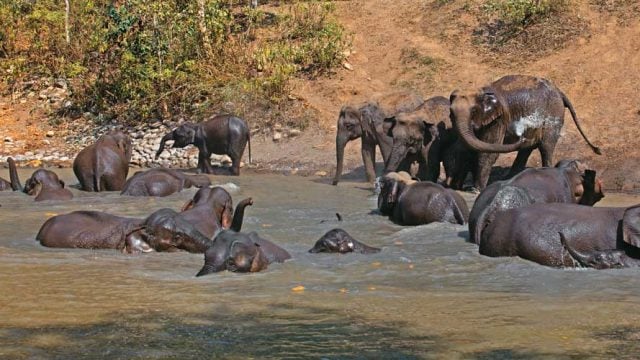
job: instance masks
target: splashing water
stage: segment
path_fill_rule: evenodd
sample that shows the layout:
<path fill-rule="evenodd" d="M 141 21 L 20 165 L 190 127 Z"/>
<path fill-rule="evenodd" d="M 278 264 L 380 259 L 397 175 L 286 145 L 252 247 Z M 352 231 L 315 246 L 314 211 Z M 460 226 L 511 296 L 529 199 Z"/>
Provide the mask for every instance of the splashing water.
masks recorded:
<path fill-rule="evenodd" d="M 511 124 L 511 131 L 518 136 L 522 136 L 527 129 L 534 128 L 550 127 L 554 128 L 558 128 L 559 118 L 544 116 L 537 111 L 532 114 L 522 117 Z"/>

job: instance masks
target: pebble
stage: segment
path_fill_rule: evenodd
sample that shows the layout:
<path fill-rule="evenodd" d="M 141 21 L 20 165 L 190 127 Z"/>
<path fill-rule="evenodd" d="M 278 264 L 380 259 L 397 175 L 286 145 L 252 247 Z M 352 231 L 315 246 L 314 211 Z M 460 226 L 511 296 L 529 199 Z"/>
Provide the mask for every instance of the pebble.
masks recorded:
<path fill-rule="evenodd" d="M 54 135 L 54 131 L 50 130 L 48 131 L 47 131 L 45 135 L 47 136 L 45 137 L 53 137 Z"/>

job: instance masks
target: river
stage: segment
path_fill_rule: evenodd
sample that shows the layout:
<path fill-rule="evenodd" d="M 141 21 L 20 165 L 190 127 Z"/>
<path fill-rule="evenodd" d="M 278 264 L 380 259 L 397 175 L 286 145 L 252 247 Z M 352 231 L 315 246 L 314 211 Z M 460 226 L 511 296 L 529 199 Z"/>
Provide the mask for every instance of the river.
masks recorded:
<path fill-rule="evenodd" d="M 640 354 L 640 269 L 605 270 L 548 268 L 517 258 L 490 258 L 478 255 L 477 246 L 466 242 L 467 226 L 436 224 L 414 227 L 395 226 L 386 218 L 372 213 L 377 199 L 368 184 L 343 182 L 337 187 L 328 185 L 329 179 L 244 173 L 239 177 L 211 177 L 215 184 L 234 182 L 240 189 L 232 193 L 235 203 L 251 195 L 255 204 L 246 211 L 243 231 L 254 231 L 286 248 L 294 258 L 283 264 L 273 264 L 264 272 L 251 274 L 221 273 L 195 278 L 205 256 L 181 252 L 129 255 L 110 250 L 48 249 L 33 240 L 43 222 L 51 216 L 77 210 L 102 210 L 118 215 L 142 217 L 163 206 L 178 210 L 196 191 L 192 189 L 164 198 L 126 198 L 114 193 L 84 193 L 72 188 L 75 198 L 67 202 L 34 202 L 32 196 L 4 191 L 0 196 L 0 358 L 307 358 L 434 358 L 471 359 L 504 358 L 634 358 Z M 379 254 L 310 254 L 306 252 L 322 234 L 339 226 L 364 243 L 383 248 Z M 609 193 L 599 206 L 626 206 L 640 202 L 640 197 Z M 54 169 L 69 184 L 77 183 L 70 169 Z M 475 195 L 463 194 L 471 206 Z M 22 180 L 32 172 L 20 169 Z M 335 212 L 342 214 L 343 222 L 336 221 Z"/>

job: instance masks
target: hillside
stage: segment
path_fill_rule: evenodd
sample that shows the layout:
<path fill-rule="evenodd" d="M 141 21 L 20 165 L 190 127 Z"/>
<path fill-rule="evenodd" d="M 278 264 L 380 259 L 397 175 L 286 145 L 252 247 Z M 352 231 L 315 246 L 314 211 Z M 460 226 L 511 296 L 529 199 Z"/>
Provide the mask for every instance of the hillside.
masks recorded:
<path fill-rule="evenodd" d="M 347 66 L 338 69 L 331 75 L 311 80 L 299 79 L 294 82 L 290 100 L 316 113 L 318 126 L 309 126 L 300 136 L 273 142 L 270 135 L 262 137 L 254 135 L 253 157 L 262 169 L 311 172 L 322 171 L 331 176 L 335 165 L 335 123 L 339 109 L 344 103 L 361 101 L 379 92 L 409 88 L 418 91 L 426 97 L 450 94 L 453 89 L 474 89 L 507 74 L 530 74 L 550 79 L 570 97 L 588 137 L 604 151 L 602 156 L 594 155 L 581 138 L 567 112 L 563 135 L 556 150 L 555 159 L 574 157 L 586 160 L 603 175 L 606 189 L 640 191 L 640 100 L 636 97 L 640 90 L 640 7 L 633 1 L 574 0 L 566 10 L 540 24 L 529 27 L 514 40 L 501 45 L 484 42 L 482 30 L 491 34 L 491 29 L 482 29 L 477 15 L 482 13 L 481 0 L 393 0 L 354 0 L 336 2 L 338 19 L 351 34 L 352 44 Z M 11 136 L 15 146 L 1 149 L 3 154 L 19 152 L 36 147 L 64 147 L 65 131 L 51 126 L 45 121 L 43 112 L 32 111 L 32 102 L 18 103 L 4 98 L 0 107 L 0 130 L 4 136 Z M 361 168 L 359 144 L 354 142 L 347 147 L 346 171 Z M 540 165 L 540 155 L 536 152 L 530 157 L 529 166 Z M 512 154 L 500 156 L 499 165 L 510 165 Z M 261 6 L 265 11 L 277 11 L 278 4 L 269 3 Z M 50 130 L 55 131 L 50 138 L 43 135 Z M 357 172 L 350 178 L 362 179 Z"/>

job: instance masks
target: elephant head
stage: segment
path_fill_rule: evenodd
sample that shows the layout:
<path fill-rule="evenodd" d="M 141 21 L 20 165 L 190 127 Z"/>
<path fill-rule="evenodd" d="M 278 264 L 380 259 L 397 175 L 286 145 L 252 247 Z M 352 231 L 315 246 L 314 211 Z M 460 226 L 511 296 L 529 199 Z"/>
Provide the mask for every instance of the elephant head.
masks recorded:
<path fill-rule="evenodd" d="M 141 235 L 141 240 L 148 244 L 152 248 L 157 251 L 173 251 L 177 249 L 185 250 L 194 253 L 204 253 L 208 247 L 212 244 L 211 240 L 198 231 L 192 224 L 180 218 L 179 214 L 171 209 L 164 208 L 157 211 L 152 214 L 146 219 L 144 224 L 145 228 Z"/>
<path fill-rule="evenodd" d="M 381 181 L 380 192 L 378 198 L 378 208 L 383 215 L 391 215 L 398 199 L 406 186 L 415 182 L 407 172 L 390 172 L 382 177 Z"/>
<path fill-rule="evenodd" d="M 190 176 L 186 176 L 184 186 L 186 188 L 195 187 L 200 188 L 207 187 L 211 185 L 211 182 L 207 175 L 191 175 Z"/>
<path fill-rule="evenodd" d="M 197 277 L 226 270 L 234 272 L 257 272 L 267 268 L 269 262 L 259 244 L 252 239 L 249 235 L 228 230 L 224 230 L 216 236 L 214 243 L 205 251 L 205 264 L 202 268 L 196 275 Z"/>
<path fill-rule="evenodd" d="M 337 123 L 336 144 L 336 153 L 337 165 L 335 177 L 333 181 L 333 185 L 337 184 L 342 173 L 344 160 L 344 148 L 348 142 L 361 137 L 363 132 L 362 125 L 362 115 L 361 108 L 349 105 L 343 107 L 340 111 Z"/>
<path fill-rule="evenodd" d="M 488 143 L 481 140 L 476 136 L 475 132 L 487 126 L 499 126 L 506 127 L 509 120 L 509 113 L 499 95 L 499 94 L 490 88 L 484 88 L 477 93 L 469 95 L 460 94 L 456 89 L 450 96 L 450 113 L 451 121 L 463 142 L 469 147 L 477 151 L 482 152 L 505 153 L 517 150 L 532 145 L 522 137 L 518 142 L 511 144 Z"/>
<path fill-rule="evenodd" d="M 182 207 L 181 211 L 186 211 L 193 208 L 202 207 L 213 210 L 213 212 L 218 220 L 223 229 L 227 229 L 232 225 L 233 217 L 233 208 L 231 195 L 222 187 L 217 186 L 213 188 L 205 187 L 199 189 L 191 200 L 190 200 Z"/>
<path fill-rule="evenodd" d="M 437 136 L 437 130 L 435 126 L 419 116 L 412 116 L 411 114 L 401 113 L 394 117 L 385 119 L 384 128 L 387 135 L 393 138 L 393 144 L 389 158 L 385 165 L 385 173 L 389 172 L 396 171 L 403 161 L 410 155 L 415 155 L 423 152 L 424 147 L 429 145 L 432 140 Z"/>
<path fill-rule="evenodd" d="M 365 254 L 376 253 L 381 249 L 368 246 L 359 242 L 351 237 L 347 232 L 341 229 L 333 229 L 329 231 L 318 240 L 316 242 L 313 248 L 308 251 L 311 253 L 318 253 L 322 252 L 337 253 L 342 253 L 357 252 Z"/>
<path fill-rule="evenodd" d="M 185 122 L 169 133 L 164 136 L 161 140 L 158 151 L 156 152 L 155 157 L 157 159 L 164 149 L 165 145 L 165 142 L 170 140 L 174 141 L 172 147 L 177 148 L 183 148 L 191 144 L 194 144 L 196 140 L 196 134 L 198 129 L 198 125 L 190 122 Z"/>
<path fill-rule="evenodd" d="M 45 187 L 53 189 L 58 189 L 66 187 L 64 181 L 59 179 L 56 173 L 52 171 L 47 170 L 43 169 L 39 169 L 34 172 L 30 178 L 26 180 L 23 192 L 31 196 L 37 196 L 42 190 Z"/>
<path fill-rule="evenodd" d="M 640 205 L 636 205 L 629 208 L 624 212 L 622 223 L 622 234 L 624 242 L 637 248 L 640 248 Z"/>
<path fill-rule="evenodd" d="M 127 164 L 130 160 L 132 155 L 132 143 L 130 137 L 125 134 L 121 132 L 117 132 L 110 134 L 113 138 L 118 149 L 120 150 L 127 161 Z"/>

